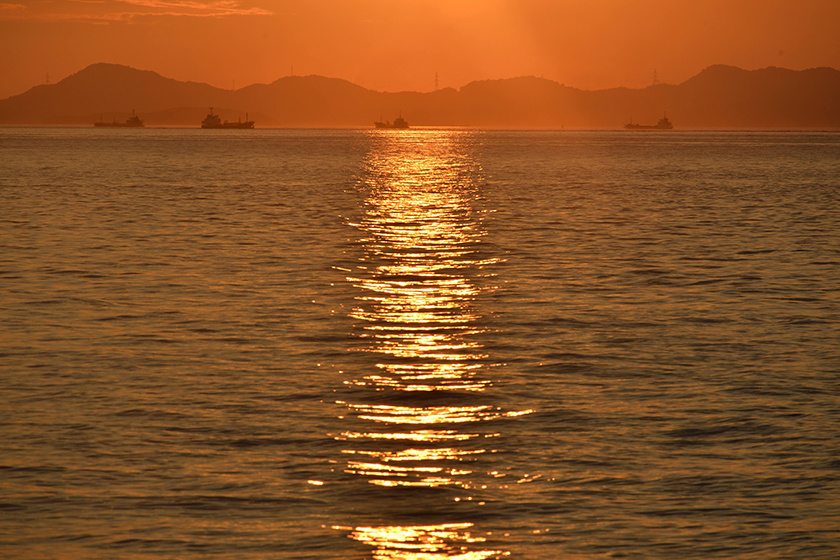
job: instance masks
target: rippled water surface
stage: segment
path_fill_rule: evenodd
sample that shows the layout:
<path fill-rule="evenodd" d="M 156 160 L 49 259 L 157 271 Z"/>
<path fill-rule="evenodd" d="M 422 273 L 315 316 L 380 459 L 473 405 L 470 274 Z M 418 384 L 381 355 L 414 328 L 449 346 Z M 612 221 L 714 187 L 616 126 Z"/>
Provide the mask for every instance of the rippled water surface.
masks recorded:
<path fill-rule="evenodd" d="M 190 558 L 424 560 L 646 558 L 838 558 L 840 548 L 840 135 L 833 133 L 374 131 L 0 129 L 0 557 L 30 559 Z"/>

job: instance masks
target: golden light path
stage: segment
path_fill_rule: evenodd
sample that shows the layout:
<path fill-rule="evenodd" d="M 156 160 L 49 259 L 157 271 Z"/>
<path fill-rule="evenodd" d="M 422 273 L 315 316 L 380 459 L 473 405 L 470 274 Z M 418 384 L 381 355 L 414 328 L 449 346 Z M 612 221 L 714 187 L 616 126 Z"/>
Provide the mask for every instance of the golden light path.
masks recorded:
<path fill-rule="evenodd" d="M 477 337 L 485 330 L 475 304 L 487 266 L 496 261 L 480 257 L 484 215 L 480 207 L 481 170 L 473 154 L 477 133 L 458 131 L 372 131 L 367 139 L 370 147 L 360 187 L 365 195 L 364 218 L 356 225 L 365 252 L 347 280 L 357 289 L 356 306 L 349 315 L 357 321 L 358 350 L 375 356 L 373 371 L 364 371 L 346 381 L 354 400 L 339 401 L 359 429 L 347 430 L 336 438 L 346 443 L 344 472 L 382 488 L 454 488 L 466 491 L 483 487 L 477 459 L 494 451 L 486 445 L 499 435 L 486 424 L 498 419 L 526 414 L 530 411 L 508 412 L 480 400 L 491 383 L 485 372 L 489 359 Z M 506 552 L 484 548 L 485 539 L 471 531 L 473 524 L 462 519 L 449 523 L 345 528 L 353 539 L 374 547 L 373 558 L 411 560 L 452 559 L 469 560 L 503 556 Z"/>
<path fill-rule="evenodd" d="M 425 526 L 413 526 L 357 527 L 351 532 L 351 537 L 375 548 L 373 560 L 481 560 L 501 555 L 501 551 L 489 550 L 469 550 L 469 545 L 482 544 L 486 539 L 470 533 L 471 523 L 454 523 Z"/>

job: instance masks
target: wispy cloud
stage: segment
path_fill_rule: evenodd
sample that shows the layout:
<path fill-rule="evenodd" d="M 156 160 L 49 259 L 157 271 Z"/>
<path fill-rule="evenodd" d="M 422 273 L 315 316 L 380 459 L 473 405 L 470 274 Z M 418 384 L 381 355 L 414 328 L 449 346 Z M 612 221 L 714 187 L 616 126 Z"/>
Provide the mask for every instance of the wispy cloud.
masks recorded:
<path fill-rule="evenodd" d="M 167 15 L 201 17 L 220 17 L 240 15 L 272 15 L 269 11 L 263 8 L 255 6 L 247 6 L 242 2 L 234 0 L 204 1 L 175 1 L 153 0 L 122 0 L 123 3 L 139 7 L 164 11 L 155 13 L 152 15 Z"/>
<path fill-rule="evenodd" d="M 254 2 L 245 0 L 65 0 L 38 0 L 26 4 L 8 3 L 0 3 L 0 20 L 65 21 L 100 23 L 135 21 L 151 18 L 173 17 L 194 18 L 222 18 L 238 16 L 268 16 L 274 13 Z"/>

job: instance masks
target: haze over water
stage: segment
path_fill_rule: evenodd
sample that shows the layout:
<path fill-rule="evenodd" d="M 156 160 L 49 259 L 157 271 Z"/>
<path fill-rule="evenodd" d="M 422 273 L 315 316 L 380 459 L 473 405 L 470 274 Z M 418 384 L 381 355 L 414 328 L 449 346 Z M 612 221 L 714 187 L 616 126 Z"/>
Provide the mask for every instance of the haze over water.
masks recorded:
<path fill-rule="evenodd" d="M 837 558 L 840 538 L 840 397 L 840 137 L 835 133 L 494 132 L 456 129 L 392 131 L 0 129 L 0 412 L 0 555 L 11 558 L 355 558 L 422 560 L 509 558 Z"/>

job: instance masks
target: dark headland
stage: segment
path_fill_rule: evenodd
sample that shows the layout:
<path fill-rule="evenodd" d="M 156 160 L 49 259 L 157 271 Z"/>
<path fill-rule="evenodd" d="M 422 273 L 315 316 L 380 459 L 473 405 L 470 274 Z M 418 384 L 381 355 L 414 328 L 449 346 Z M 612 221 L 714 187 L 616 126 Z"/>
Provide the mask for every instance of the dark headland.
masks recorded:
<path fill-rule="evenodd" d="M 0 101 L 0 125 L 91 125 L 95 120 L 125 119 L 134 109 L 149 126 L 198 126 L 212 105 L 223 119 L 235 120 L 249 114 L 259 127 L 370 127 L 379 116 L 406 115 L 413 126 L 467 126 L 497 128 L 550 129 L 621 129 L 628 121 L 656 123 L 666 111 L 676 129 L 840 129 L 840 71 L 828 67 L 797 71 L 773 67 L 750 71 L 723 65 L 711 66 L 685 82 L 675 85 L 659 83 L 643 89 L 618 88 L 594 91 L 581 90 L 534 76 L 472 82 L 458 89 L 448 88 L 426 93 L 414 92 L 385 93 L 369 90 L 344 80 L 315 76 L 287 76 L 269 84 L 257 84 L 231 91 L 199 83 L 177 81 L 157 74 L 120 65 L 100 63 L 88 67 L 52 85 L 39 85 L 24 93 Z"/>

